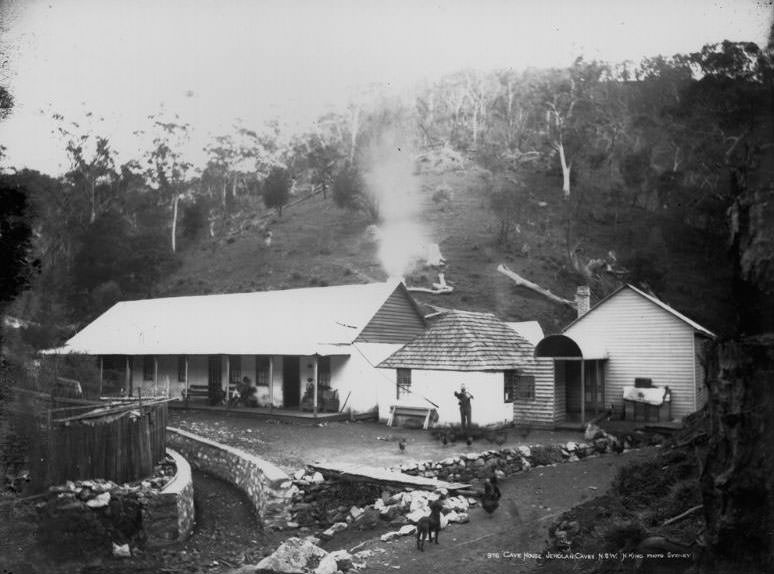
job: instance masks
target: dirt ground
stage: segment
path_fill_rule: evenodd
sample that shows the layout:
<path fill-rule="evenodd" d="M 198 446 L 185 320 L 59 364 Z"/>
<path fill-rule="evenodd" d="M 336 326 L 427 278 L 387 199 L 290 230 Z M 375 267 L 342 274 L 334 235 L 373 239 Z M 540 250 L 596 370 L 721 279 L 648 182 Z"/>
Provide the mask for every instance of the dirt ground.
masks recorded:
<path fill-rule="evenodd" d="M 477 440 L 469 447 L 463 442 L 444 446 L 427 431 L 389 427 L 375 422 L 339 422 L 323 423 L 321 427 L 313 424 L 287 424 L 252 417 L 226 416 L 222 413 L 170 410 L 169 425 L 189 431 L 222 443 L 242 449 L 272 462 L 290 474 L 312 462 L 356 463 L 378 467 L 393 467 L 405 463 L 442 459 L 458 454 L 482 451 L 501 447 L 486 440 Z M 562 443 L 582 440 L 582 433 L 569 431 L 547 431 L 543 430 L 519 431 L 509 431 L 507 441 L 501 446 L 506 447 L 521 445 Z M 400 452 L 397 441 L 404 437 L 408 443 L 405 452 Z"/>
<path fill-rule="evenodd" d="M 464 525 L 452 525 L 441 533 L 439 545 L 427 545 L 425 553 L 417 552 L 414 537 L 405 537 L 392 542 L 381 542 L 378 536 L 385 531 L 344 531 L 324 545 L 327 550 L 360 548 L 372 551 L 364 572 L 443 572 L 447 574 L 506 573 L 530 572 L 539 565 L 537 557 L 545 549 L 548 529 L 559 515 L 576 505 L 601 495 L 609 488 L 619 468 L 626 464 L 654 456 L 658 449 L 650 448 L 614 455 L 596 456 L 576 462 L 536 468 L 510 477 L 501 482 L 502 497 L 499 508 L 490 516 L 477 505 L 471 509 L 470 522 Z M 390 466 L 423 460 L 438 460 L 454 454 L 486 450 L 497 446 L 485 440 L 477 441 L 470 447 L 464 444 L 444 446 L 425 430 L 391 429 L 377 423 L 329 423 L 323 426 L 273 423 L 258 419 L 234 417 L 224 419 L 222 414 L 173 411 L 170 424 L 255 453 L 291 472 L 314 460 L 320 461 L 355 462 L 377 466 Z M 583 438 L 580 432 L 533 431 L 525 436 L 513 431 L 504 445 L 559 443 Z M 397 437 L 405 437 L 408 443 L 406 453 L 399 453 Z M 517 558 L 517 553 L 530 553 L 535 557 Z M 305 530 L 295 534 L 303 536 L 312 532 Z"/>
<path fill-rule="evenodd" d="M 471 508 L 469 524 L 453 525 L 441 532 L 438 545 L 426 545 L 425 552 L 417 551 L 414 537 L 405 537 L 393 542 L 369 541 L 362 547 L 375 553 L 367 560 L 369 565 L 361 572 L 374 573 L 391 571 L 412 572 L 442 572 L 446 574 L 486 574 L 531 572 L 539 565 L 537 556 L 543 552 L 549 526 L 561 514 L 577 504 L 597 497 L 609 488 L 618 469 L 626 464 L 655 456 L 656 447 L 618 454 L 587 458 L 576 463 L 566 463 L 548 467 L 539 467 L 513 476 L 501 482 L 502 497 L 499 508 L 490 516 L 478 506 Z M 354 540 L 346 540 L 346 549 L 352 549 Z M 327 548 L 337 549 L 335 537 Z M 530 553 L 536 557 L 524 557 L 524 553 Z M 546 571 L 552 571 L 548 563 Z"/>

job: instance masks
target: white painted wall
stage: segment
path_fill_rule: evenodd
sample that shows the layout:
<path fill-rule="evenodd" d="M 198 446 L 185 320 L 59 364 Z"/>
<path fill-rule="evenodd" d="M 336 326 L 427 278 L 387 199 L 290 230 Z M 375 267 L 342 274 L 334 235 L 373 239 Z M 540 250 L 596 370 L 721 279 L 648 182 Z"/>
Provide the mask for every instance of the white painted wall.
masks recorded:
<path fill-rule="evenodd" d="M 428 400 L 438 405 L 439 425 L 460 423 L 459 404 L 454 394 L 464 382 L 468 391 L 474 397 L 471 402 L 471 423 L 481 425 L 512 422 L 514 410 L 512 403 L 504 403 L 504 376 L 502 371 L 496 372 L 473 371 L 469 372 L 413 369 L 411 373 L 412 379 L 412 392 L 410 396 L 402 397 L 400 403 L 421 406 L 429 405 Z M 386 370 L 392 374 L 389 384 L 381 384 L 379 388 L 379 420 L 386 420 L 389 414 L 389 407 L 396 402 L 397 369 Z"/>
<path fill-rule="evenodd" d="M 650 377 L 655 386 L 669 386 L 672 391 L 672 418 L 681 418 L 693 412 L 695 387 L 694 379 L 695 361 L 693 340 L 695 332 L 688 324 L 629 289 L 624 289 L 591 312 L 586 318 L 567 329 L 564 333 L 573 338 L 587 338 L 604 344 L 609 354 L 605 375 L 605 405 L 613 403 L 618 407 L 623 405 L 622 395 L 623 387 L 633 385 L 635 377 Z"/>

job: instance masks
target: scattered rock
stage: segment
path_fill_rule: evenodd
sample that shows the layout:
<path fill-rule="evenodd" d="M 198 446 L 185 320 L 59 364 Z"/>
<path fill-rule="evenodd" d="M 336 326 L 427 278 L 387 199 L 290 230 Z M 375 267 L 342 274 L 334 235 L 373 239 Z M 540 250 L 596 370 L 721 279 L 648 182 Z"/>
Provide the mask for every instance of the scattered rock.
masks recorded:
<path fill-rule="evenodd" d="M 119 545 L 115 543 L 112 543 L 113 550 L 112 551 L 114 557 L 126 558 L 131 557 L 131 553 L 130 548 L 128 544 Z"/>
<path fill-rule="evenodd" d="M 109 492 L 103 492 L 85 503 L 90 508 L 94 509 L 101 508 L 108 506 L 111 496 Z"/>
<path fill-rule="evenodd" d="M 256 566 L 256 573 L 266 572 L 270 573 L 293 574 L 314 570 L 322 559 L 327 555 L 326 551 L 311 543 L 310 541 L 293 537 L 288 539 L 282 544 L 270 555 L 261 560 Z"/>
<path fill-rule="evenodd" d="M 400 537 L 400 533 L 397 531 L 392 531 L 384 534 L 380 537 L 380 540 L 386 542 L 390 541 L 396 538 Z"/>
<path fill-rule="evenodd" d="M 412 524 L 409 524 L 404 526 L 399 529 L 398 534 L 401 536 L 406 536 L 410 535 L 415 534 L 417 530 L 416 526 Z"/>

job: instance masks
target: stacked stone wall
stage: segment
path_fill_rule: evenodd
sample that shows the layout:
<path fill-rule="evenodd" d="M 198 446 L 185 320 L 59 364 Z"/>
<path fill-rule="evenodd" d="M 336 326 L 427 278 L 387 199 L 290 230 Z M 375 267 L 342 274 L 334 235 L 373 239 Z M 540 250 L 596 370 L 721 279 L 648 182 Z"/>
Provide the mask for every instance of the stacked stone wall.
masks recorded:
<path fill-rule="evenodd" d="M 283 471 L 271 463 L 236 448 L 216 442 L 180 429 L 167 427 L 167 442 L 184 455 L 194 468 L 213 475 L 233 485 L 244 492 L 253 505 L 263 525 L 267 527 L 281 529 L 286 528 L 290 519 L 289 506 L 294 490 L 290 477 Z"/>

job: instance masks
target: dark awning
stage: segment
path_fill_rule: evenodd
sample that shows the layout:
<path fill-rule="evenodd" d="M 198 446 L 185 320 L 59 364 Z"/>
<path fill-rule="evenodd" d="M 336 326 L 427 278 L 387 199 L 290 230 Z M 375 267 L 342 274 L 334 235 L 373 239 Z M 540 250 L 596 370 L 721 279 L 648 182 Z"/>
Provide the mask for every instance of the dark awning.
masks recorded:
<path fill-rule="evenodd" d="M 536 358 L 549 358 L 575 360 L 599 360 L 609 358 L 604 345 L 598 342 L 579 338 L 572 338 L 566 335 L 557 334 L 544 337 L 536 346 L 534 354 Z"/>

